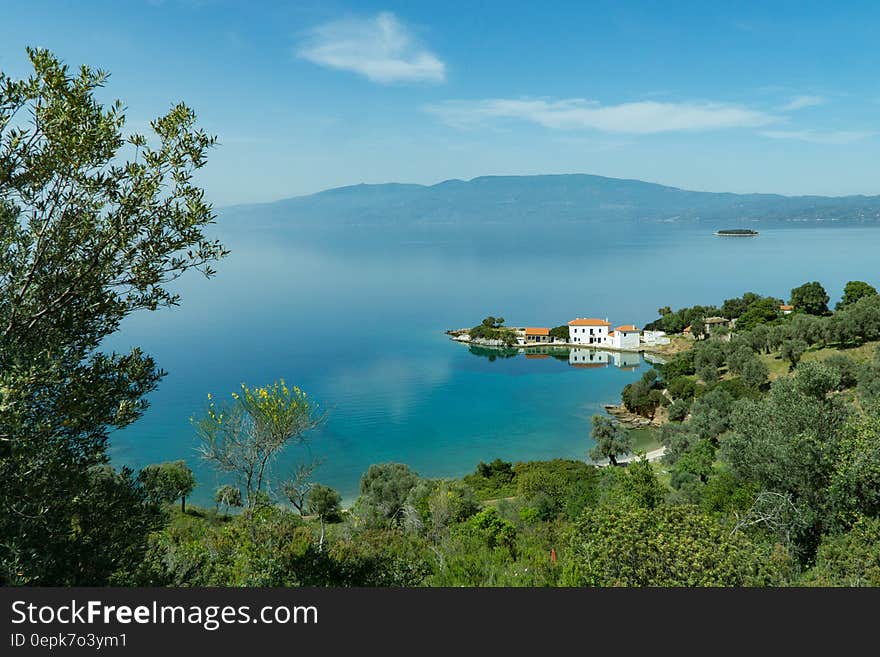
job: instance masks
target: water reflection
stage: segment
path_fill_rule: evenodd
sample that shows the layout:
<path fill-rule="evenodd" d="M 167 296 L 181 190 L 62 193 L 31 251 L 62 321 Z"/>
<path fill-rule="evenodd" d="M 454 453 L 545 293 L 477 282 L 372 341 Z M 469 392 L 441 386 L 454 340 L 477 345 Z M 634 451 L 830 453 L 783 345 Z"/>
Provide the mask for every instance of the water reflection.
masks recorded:
<path fill-rule="evenodd" d="M 469 353 L 488 360 L 492 362 L 499 359 L 510 359 L 523 354 L 527 360 L 535 360 L 554 359 L 566 362 L 573 367 L 581 369 L 600 368 L 611 366 L 628 371 L 638 369 L 641 361 L 641 355 L 637 352 L 623 352 L 584 348 L 573 348 L 544 345 L 540 346 L 500 348 L 477 345 L 469 345 Z"/>

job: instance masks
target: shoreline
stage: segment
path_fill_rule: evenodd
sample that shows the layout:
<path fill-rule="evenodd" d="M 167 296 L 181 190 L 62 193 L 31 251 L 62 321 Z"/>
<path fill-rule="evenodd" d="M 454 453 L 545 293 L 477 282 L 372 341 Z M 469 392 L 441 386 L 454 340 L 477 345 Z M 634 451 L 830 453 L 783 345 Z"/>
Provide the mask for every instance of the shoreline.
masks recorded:
<path fill-rule="evenodd" d="M 676 351 L 667 347 L 671 345 L 653 345 L 641 343 L 638 348 L 619 348 L 608 345 L 604 345 L 562 342 L 557 341 L 553 342 L 519 343 L 508 345 L 496 341 L 461 339 L 462 335 L 467 335 L 466 331 L 450 329 L 445 331 L 451 341 L 461 344 L 474 345 L 485 348 L 521 350 L 539 348 L 580 349 L 589 349 L 595 351 L 605 351 L 623 353 L 629 353 L 650 354 L 654 356 L 665 357 L 673 355 Z"/>

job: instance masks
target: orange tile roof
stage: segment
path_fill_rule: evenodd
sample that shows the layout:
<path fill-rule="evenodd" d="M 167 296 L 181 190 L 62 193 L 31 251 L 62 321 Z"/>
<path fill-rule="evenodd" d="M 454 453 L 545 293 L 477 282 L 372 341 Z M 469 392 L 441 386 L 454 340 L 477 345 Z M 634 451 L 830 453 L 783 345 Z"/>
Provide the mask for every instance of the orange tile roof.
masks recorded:
<path fill-rule="evenodd" d="M 635 325 L 629 324 L 631 325 L 622 325 L 617 327 L 616 329 L 617 331 L 630 332 L 637 331 L 639 330 Z"/>
<path fill-rule="evenodd" d="M 781 305 L 778 307 L 782 310 L 793 310 L 795 306 L 791 305 Z"/>
<path fill-rule="evenodd" d="M 568 322 L 568 326 L 610 326 L 610 323 L 604 320 L 599 319 L 595 318 L 578 318 Z"/>
<path fill-rule="evenodd" d="M 525 327 L 525 335 L 545 335 L 543 336 L 549 335 L 550 328 L 543 328 Z"/>

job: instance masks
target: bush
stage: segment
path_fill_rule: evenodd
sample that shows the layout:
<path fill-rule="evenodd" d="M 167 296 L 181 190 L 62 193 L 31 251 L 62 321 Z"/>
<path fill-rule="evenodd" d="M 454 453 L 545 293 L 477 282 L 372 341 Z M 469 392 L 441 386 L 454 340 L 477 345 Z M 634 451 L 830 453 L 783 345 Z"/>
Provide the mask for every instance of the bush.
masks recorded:
<path fill-rule="evenodd" d="M 596 503 L 598 495 L 597 487 L 599 478 L 597 468 L 580 461 L 561 459 L 516 464 L 518 491 L 524 502 L 537 511 L 542 520 L 549 520 L 561 514 L 573 519 L 586 507 Z"/>
<path fill-rule="evenodd" d="M 514 481 L 515 474 L 512 463 L 496 459 L 490 463 L 485 463 L 481 461 L 478 465 L 475 473 L 465 476 L 462 481 L 473 490 L 477 498 L 481 500 L 496 499 L 516 495 L 516 485 Z"/>
<path fill-rule="evenodd" d="M 668 416 L 670 421 L 677 422 L 681 422 L 685 420 L 690 410 L 691 402 L 685 399 L 678 398 L 668 407 Z"/>
<path fill-rule="evenodd" d="M 710 517 L 702 514 L 698 508 L 687 506 L 647 508 L 611 508 L 602 506 L 588 510 L 575 526 L 569 546 L 569 560 L 562 575 L 562 584 L 572 586 L 723 586 L 768 585 L 778 581 L 778 575 L 771 564 L 759 556 L 759 552 L 745 537 L 733 536 Z"/>

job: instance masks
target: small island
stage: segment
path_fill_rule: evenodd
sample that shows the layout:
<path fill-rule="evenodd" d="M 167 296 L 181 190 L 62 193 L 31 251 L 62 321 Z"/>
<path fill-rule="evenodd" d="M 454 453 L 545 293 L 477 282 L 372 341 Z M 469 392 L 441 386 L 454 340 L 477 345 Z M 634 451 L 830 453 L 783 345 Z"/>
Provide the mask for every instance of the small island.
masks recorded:
<path fill-rule="evenodd" d="M 715 232 L 715 235 L 722 236 L 756 236 L 759 234 L 758 231 L 750 229 L 723 229 Z"/>

